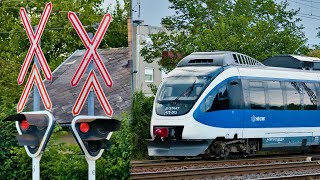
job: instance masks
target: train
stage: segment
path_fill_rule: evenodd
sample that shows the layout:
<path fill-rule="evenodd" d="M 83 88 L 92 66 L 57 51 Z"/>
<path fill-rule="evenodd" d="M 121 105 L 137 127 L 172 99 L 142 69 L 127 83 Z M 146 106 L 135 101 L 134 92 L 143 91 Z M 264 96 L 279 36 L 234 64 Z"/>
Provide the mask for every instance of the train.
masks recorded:
<path fill-rule="evenodd" d="M 200 156 L 205 157 L 226 157 L 232 153 L 245 157 L 255 154 L 260 151 L 291 149 L 313 149 L 320 146 L 320 102 L 317 98 L 320 94 L 320 59 L 292 54 L 291 59 L 283 56 L 282 60 L 278 58 L 271 58 L 261 62 L 245 54 L 228 51 L 214 51 L 212 52 L 195 52 L 183 58 L 161 83 L 155 97 L 150 127 L 151 140 L 147 138 L 148 156 L 176 157 L 180 158 Z"/>

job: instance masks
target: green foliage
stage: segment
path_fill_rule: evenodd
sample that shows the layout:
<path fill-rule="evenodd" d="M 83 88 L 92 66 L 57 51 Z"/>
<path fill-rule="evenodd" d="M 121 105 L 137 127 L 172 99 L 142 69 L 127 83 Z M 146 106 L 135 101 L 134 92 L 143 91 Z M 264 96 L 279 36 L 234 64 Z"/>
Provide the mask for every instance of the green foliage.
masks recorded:
<path fill-rule="evenodd" d="M 123 113 L 120 118 L 121 120 L 121 131 L 114 133 L 112 137 L 112 149 L 106 153 L 105 152 L 102 159 L 101 157 L 100 163 L 104 165 L 97 168 L 97 172 L 102 172 L 97 179 L 128 179 L 130 172 L 130 162 L 133 148 L 132 144 L 132 127 L 130 124 L 131 114 L 127 113 Z"/>
<path fill-rule="evenodd" d="M 320 58 L 320 49 L 312 49 L 314 50 L 310 50 L 308 54 L 308 56 L 315 57 L 316 57 Z"/>
<path fill-rule="evenodd" d="M 147 62 L 151 62 L 155 59 L 161 57 L 162 51 L 172 51 L 174 55 L 183 57 L 197 51 L 206 51 L 221 50 L 241 52 L 257 59 L 262 60 L 274 54 L 294 54 L 298 52 L 304 54 L 307 50 L 306 46 L 302 46 L 306 41 L 305 35 L 302 31 L 303 27 L 296 24 L 301 20 L 294 17 L 299 11 L 287 10 L 288 2 L 282 2 L 278 4 L 273 0 L 239 0 L 235 1 L 229 0 L 201 0 L 197 1 L 189 0 L 169 0 L 172 4 L 171 8 L 175 10 L 176 14 L 172 16 L 164 18 L 161 22 L 170 33 L 161 32 L 151 36 L 153 43 L 153 47 L 144 47 L 141 52 Z M 179 58 L 172 58 L 170 59 L 162 59 L 159 64 L 167 70 L 174 68 Z"/>
<path fill-rule="evenodd" d="M 155 94 L 156 96 L 156 93 L 158 89 L 158 87 L 154 84 L 151 83 L 147 85 L 151 90 L 154 96 Z"/>
<path fill-rule="evenodd" d="M 84 179 L 88 176 L 87 169 L 87 164 L 84 156 L 77 144 L 63 144 L 58 142 L 65 136 L 67 132 L 62 130 L 62 128 L 58 126 L 52 136 L 44 153 L 40 164 L 41 168 L 41 179 L 61 179 L 65 180 L 76 179 Z M 104 152 L 101 158 L 96 163 L 96 179 L 128 179 L 129 177 L 131 150 L 132 152 L 132 146 L 129 120 L 131 116 L 127 113 L 123 113 L 120 118 L 121 120 L 121 127 L 120 131 L 113 133 L 111 140 L 112 144 L 112 148 L 109 150 Z M 14 147 L 8 152 L 11 158 L 5 158 L 5 162 L 2 163 L 0 174 L 0 177 L 6 177 L 6 179 L 30 179 L 32 173 L 31 162 L 31 158 L 28 157 L 24 149 L 20 147 Z"/>
<path fill-rule="evenodd" d="M 134 144 L 133 149 L 133 155 L 132 153 L 133 158 L 138 159 L 144 159 L 148 157 L 147 152 L 146 139 L 150 139 L 150 124 L 152 112 L 154 97 L 146 97 L 141 91 L 134 93 L 133 100 L 132 114 L 133 118 L 132 122 L 132 126 L 133 144 Z"/>

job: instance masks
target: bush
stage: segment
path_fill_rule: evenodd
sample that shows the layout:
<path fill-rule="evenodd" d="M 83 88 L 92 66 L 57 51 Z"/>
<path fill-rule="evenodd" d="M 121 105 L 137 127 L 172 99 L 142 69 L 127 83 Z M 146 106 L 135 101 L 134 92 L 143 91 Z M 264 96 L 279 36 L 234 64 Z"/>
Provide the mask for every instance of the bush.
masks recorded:
<path fill-rule="evenodd" d="M 14 179 L 14 172 L 11 171 L 17 166 L 15 166 L 16 162 L 13 159 L 14 156 L 16 152 L 16 148 L 17 144 L 15 138 L 16 129 L 15 127 L 15 123 L 9 122 L 4 122 L 3 120 L 7 115 L 7 114 L 3 112 L 8 112 L 8 114 L 12 114 L 16 112 L 14 108 L 7 109 L 0 106 L 0 110 L 4 110 L 0 112 L 0 163 L 0 177 L 5 177 L 8 179 Z"/>
<path fill-rule="evenodd" d="M 87 163 L 83 154 L 77 144 L 66 144 L 58 143 L 60 138 L 68 132 L 64 131 L 58 125 L 55 129 L 41 160 L 40 166 L 40 175 L 41 179 L 59 179 L 63 180 L 78 179 L 87 179 L 88 174 L 87 169 Z M 130 174 L 130 158 L 132 149 L 131 136 L 129 122 L 130 117 L 129 113 L 123 113 L 120 118 L 121 120 L 121 127 L 120 131 L 114 133 L 111 139 L 112 147 L 110 150 L 104 152 L 101 158 L 96 161 L 96 179 L 128 179 Z M 32 159 L 28 157 L 23 147 L 11 146 L 0 153 L 0 157 L 5 157 L 4 163 L 1 166 L 0 177 L 6 177 L 6 179 L 29 179 L 32 175 L 31 169 L 32 163 Z M 16 132 L 12 126 L 12 133 Z M 0 130 L 0 134 L 2 134 L 2 130 Z"/>
<path fill-rule="evenodd" d="M 143 159 L 148 158 L 146 142 L 146 139 L 152 138 L 150 136 L 150 124 L 152 112 L 154 97 L 147 97 L 140 91 L 141 92 L 136 92 L 134 93 L 133 102 L 132 112 L 133 116 L 132 124 L 133 144 L 133 158 L 138 159 Z"/>

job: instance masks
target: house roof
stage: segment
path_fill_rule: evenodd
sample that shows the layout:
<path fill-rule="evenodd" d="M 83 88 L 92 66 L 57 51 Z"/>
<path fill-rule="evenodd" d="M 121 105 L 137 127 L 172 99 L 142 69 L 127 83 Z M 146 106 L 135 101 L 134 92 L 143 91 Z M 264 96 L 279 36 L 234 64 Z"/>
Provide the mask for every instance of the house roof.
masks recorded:
<path fill-rule="evenodd" d="M 269 57 L 262 62 L 264 64 L 268 66 L 277 67 L 291 68 L 298 69 L 305 69 L 320 70 L 320 59 L 316 57 L 311 57 L 298 55 L 284 54 L 279 54 L 281 55 L 276 55 Z"/>
<path fill-rule="evenodd" d="M 297 60 L 302 61 L 316 62 L 320 62 L 320 58 L 314 57 L 303 56 L 297 55 L 288 55 L 290 56 L 297 59 Z"/>
<path fill-rule="evenodd" d="M 131 69 L 129 52 L 129 48 L 114 48 L 99 50 L 98 51 L 113 81 L 113 88 L 107 87 L 95 65 L 93 65 L 95 71 L 102 88 L 113 110 L 113 117 L 120 115 L 122 111 L 127 111 L 131 110 Z M 52 112 L 58 123 L 68 123 L 73 120 L 72 109 L 83 86 L 88 76 L 88 72 L 85 72 L 77 87 L 71 87 L 71 80 L 77 69 L 86 51 L 87 50 L 77 50 L 56 69 L 53 72 L 53 77 L 52 81 L 44 81 L 53 105 Z M 96 96 L 94 102 L 95 108 L 95 115 L 105 115 L 105 114 Z M 83 110 L 79 113 L 82 115 L 87 115 L 88 111 L 87 102 L 83 106 Z M 32 107 L 32 101 L 28 101 L 28 107 Z M 45 109 L 42 106 L 41 109 Z"/>

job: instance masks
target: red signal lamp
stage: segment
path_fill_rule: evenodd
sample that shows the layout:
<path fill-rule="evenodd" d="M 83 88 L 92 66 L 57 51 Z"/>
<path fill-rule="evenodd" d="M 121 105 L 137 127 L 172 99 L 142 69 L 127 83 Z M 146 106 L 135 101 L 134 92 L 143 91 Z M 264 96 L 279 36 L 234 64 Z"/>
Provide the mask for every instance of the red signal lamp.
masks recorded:
<path fill-rule="evenodd" d="M 157 137 L 168 137 L 169 132 L 168 134 L 168 128 L 156 128 L 154 132 L 154 135 Z"/>
<path fill-rule="evenodd" d="M 27 120 L 23 120 L 22 122 L 21 120 L 20 126 L 23 131 L 27 131 L 30 127 L 30 126 Z"/>
<path fill-rule="evenodd" d="M 87 133 L 90 129 L 90 127 L 88 123 L 84 122 L 80 124 L 80 128 L 79 126 L 81 132 L 83 133 Z"/>

